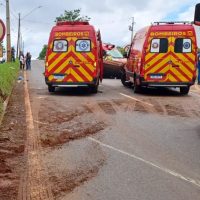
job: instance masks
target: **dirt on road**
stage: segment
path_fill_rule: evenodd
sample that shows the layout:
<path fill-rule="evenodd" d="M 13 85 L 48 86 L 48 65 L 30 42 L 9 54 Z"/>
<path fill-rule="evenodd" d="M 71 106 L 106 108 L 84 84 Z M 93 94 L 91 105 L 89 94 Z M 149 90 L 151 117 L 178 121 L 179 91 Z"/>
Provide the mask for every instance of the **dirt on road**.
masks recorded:
<path fill-rule="evenodd" d="M 24 102 L 24 93 L 23 91 L 24 89 L 22 81 L 21 83 L 17 83 L 14 89 L 10 100 L 8 106 L 4 119 L 0 128 L 0 199 L 5 200 L 9 200 L 16 199 L 18 192 L 19 183 L 20 179 L 20 175 L 23 169 L 24 163 L 24 159 L 23 155 L 24 149 L 24 142 L 26 135 L 26 124 Z"/>

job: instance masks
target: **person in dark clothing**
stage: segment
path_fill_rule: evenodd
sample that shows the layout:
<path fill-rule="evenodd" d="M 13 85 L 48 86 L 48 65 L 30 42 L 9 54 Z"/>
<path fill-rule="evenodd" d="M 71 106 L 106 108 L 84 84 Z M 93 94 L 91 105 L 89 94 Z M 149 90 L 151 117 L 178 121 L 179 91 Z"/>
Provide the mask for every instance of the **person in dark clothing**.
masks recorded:
<path fill-rule="evenodd" d="M 30 52 L 27 52 L 26 57 L 26 68 L 27 70 L 31 70 L 31 56 Z"/>
<path fill-rule="evenodd" d="M 15 62 L 15 50 L 13 46 L 11 49 L 11 61 L 14 62 Z"/>
<path fill-rule="evenodd" d="M 200 52 L 198 55 L 198 60 L 197 64 L 198 70 L 198 85 L 200 85 Z"/>

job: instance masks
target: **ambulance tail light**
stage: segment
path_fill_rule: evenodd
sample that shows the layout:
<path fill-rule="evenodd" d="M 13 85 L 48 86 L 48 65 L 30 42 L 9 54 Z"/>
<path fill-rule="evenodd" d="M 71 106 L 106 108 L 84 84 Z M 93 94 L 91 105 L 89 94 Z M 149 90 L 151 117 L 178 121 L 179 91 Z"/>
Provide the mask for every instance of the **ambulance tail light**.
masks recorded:
<path fill-rule="evenodd" d="M 48 62 L 46 62 L 45 66 L 47 69 L 48 66 Z"/>
<path fill-rule="evenodd" d="M 197 4 L 196 4 L 194 18 L 194 24 L 198 26 L 200 26 L 200 3 L 199 3 Z"/>

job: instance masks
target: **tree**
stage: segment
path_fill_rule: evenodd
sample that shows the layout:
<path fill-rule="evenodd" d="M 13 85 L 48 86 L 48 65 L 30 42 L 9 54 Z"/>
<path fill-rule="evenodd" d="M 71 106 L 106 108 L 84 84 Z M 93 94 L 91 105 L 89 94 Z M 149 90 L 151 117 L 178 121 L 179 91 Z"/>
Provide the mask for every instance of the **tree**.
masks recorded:
<path fill-rule="evenodd" d="M 73 10 L 65 10 L 63 15 L 62 13 L 59 17 L 56 18 L 56 22 L 59 21 L 89 21 L 91 18 L 87 16 L 81 16 L 81 9 L 77 9 Z"/>
<path fill-rule="evenodd" d="M 47 45 L 44 45 L 42 50 L 39 55 L 38 59 L 42 60 L 45 59 L 47 49 Z"/>

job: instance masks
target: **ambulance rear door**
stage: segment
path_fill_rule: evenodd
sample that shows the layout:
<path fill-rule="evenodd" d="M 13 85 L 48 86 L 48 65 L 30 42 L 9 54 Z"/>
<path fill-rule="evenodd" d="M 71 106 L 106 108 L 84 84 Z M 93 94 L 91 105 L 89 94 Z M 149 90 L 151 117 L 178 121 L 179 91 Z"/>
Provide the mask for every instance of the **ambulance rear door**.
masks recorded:
<path fill-rule="evenodd" d="M 170 70 L 169 79 L 172 82 L 192 82 L 195 70 L 195 51 L 193 51 L 195 44 L 194 39 L 193 41 L 192 37 L 185 36 L 181 36 L 173 37 L 172 35 L 172 45 L 170 46 L 171 52 Z"/>
<path fill-rule="evenodd" d="M 145 72 L 144 77 L 146 81 L 153 82 L 163 82 L 168 81 L 168 77 L 169 65 L 171 59 L 170 54 L 170 50 L 169 46 L 171 42 L 171 38 L 169 37 L 165 37 L 153 36 L 148 39 L 148 46 L 146 51 L 145 60 L 144 67 L 145 65 Z"/>

